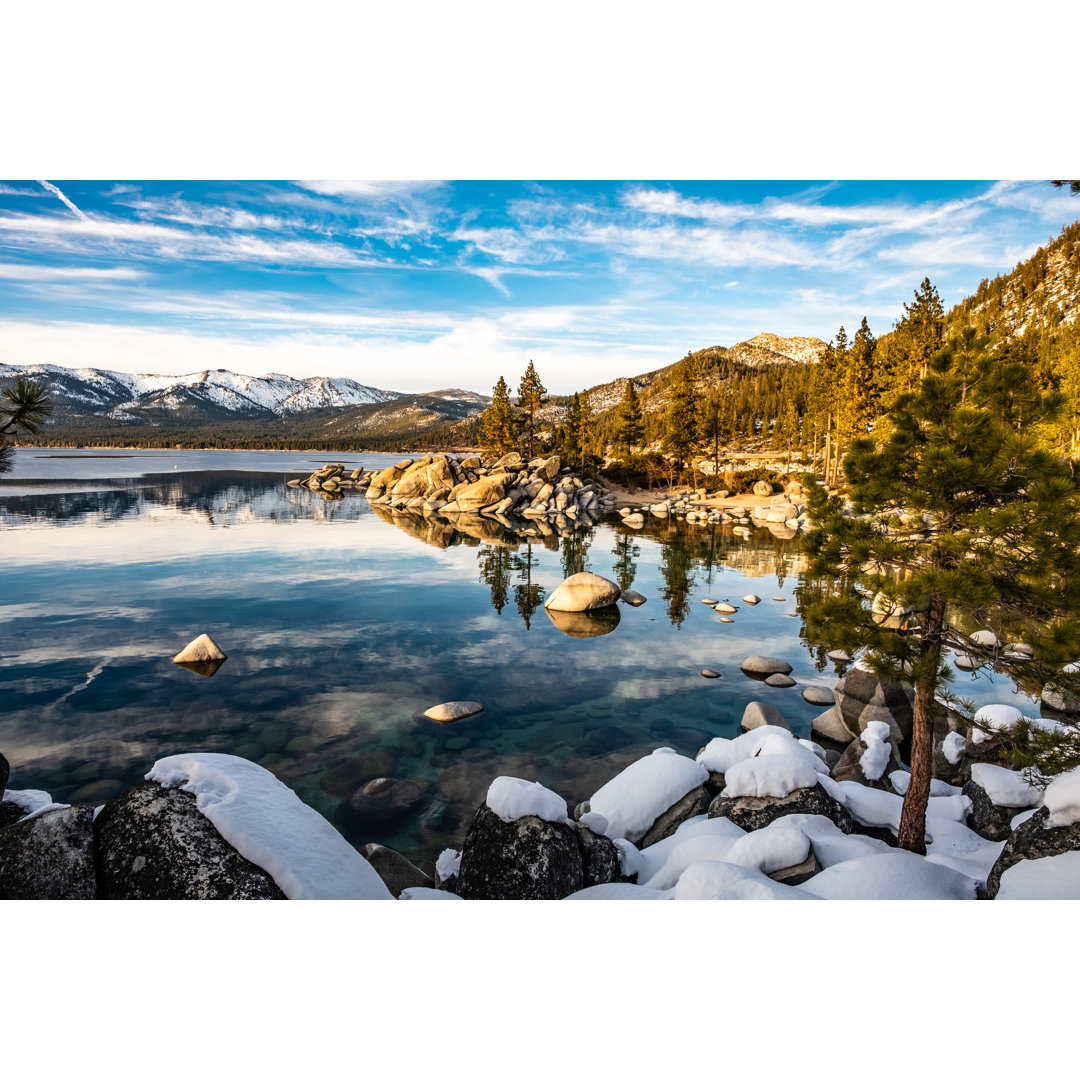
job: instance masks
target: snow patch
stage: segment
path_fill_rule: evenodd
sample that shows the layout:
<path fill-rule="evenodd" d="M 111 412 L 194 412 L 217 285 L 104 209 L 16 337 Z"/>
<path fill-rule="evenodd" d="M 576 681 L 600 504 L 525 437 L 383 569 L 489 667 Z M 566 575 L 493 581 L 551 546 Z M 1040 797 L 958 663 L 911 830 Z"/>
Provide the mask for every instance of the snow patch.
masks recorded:
<path fill-rule="evenodd" d="M 196 807 L 240 854 L 268 872 L 289 899 L 394 899 L 374 869 L 323 816 L 300 800 L 295 793 L 265 769 L 245 759 L 225 754 L 192 752 L 159 759 L 145 776 L 167 788 L 179 787 L 196 795 Z"/>
<path fill-rule="evenodd" d="M 1057 777 L 1043 791 L 1043 802 L 1050 812 L 1049 822 L 1053 826 L 1067 826 L 1080 821 L 1080 767 Z"/>
<path fill-rule="evenodd" d="M 18 820 L 24 821 L 33 819 L 53 810 L 68 808 L 70 804 L 55 803 L 49 793 L 37 789 L 15 790 L 8 789 L 4 792 L 2 801 L 14 803 L 24 811 L 24 817 Z"/>
<path fill-rule="evenodd" d="M 783 798 L 796 790 L 815 786 L 821 774 L 812 762 L 793 754 L 766 754 L 737 763 L 729 767 L 725 774 L 725 786 L 721 793 L 724 798 L 748 796 Z"/>
<path fill-rule="evenodd" d="M 1021 861 L 1008 868 L 1002 875 L 998 892 L 995 898 L 999 900 L 1080 900 L 1080 852 L 1069 851 L 1053 856 Z"/>
<path fill-rule="evenodd" d="M 843 862 L 821 872 L 797 888 L 822 899 L 845 900 L 973 900 L 976 896 L 976 881 L 966 875 L 905 850 L 893 848 L 889 851 Z"/>
<path fill-rule="evenodd" d="M 976 763 L 971 766 L 971 777 L 987 794 L 995 806 L 1023 808 L 1039 805 L 1042 800 L 1042 793 L 1031 785 L 1020 773 L 990 763 Z"/>
<path fill-rule="evenodd" d="M 605 835 L 612 839 L 619 837 L 635 842 L 641 839 L 660 815 L 708 778 L 708 769 L 698 762 L 678 754 L 671 748 L 663 747 L 633 763 L 600 788 L 590 799 L 590 810 L 607 818 L 608 824 Z"/>
<path fill-rule="evenodd" d="M 724 862 L 699 862 L 691 865 L 683 873 L 674 891 L 675 900 L 807 900 L 815 897 L 796 888 L 783 885 L 754 870 Z"/>
<path fill-rule="evenodd" d="M 891 758 L 890 733 L 889 725 L 881 721 L 870 721 L 859 737 L 865 749 L 859 763 L 864 776 L 871 781 L 880 780 Z"/>
<path fill-rule="evenodd" d="M 942 752 L 949 764 L 954 766 L 958 764 L 966 750 L 967 740 L 957 732 L 949 732 L 945 737 L 942 743 Z"/>
<path fill-rule="evenodd" d="M 550 822 L 565 822 L 567 818 L 567 807 L 565 799 L 539 783 L 501 775 L 493 781 L 487 792 L 486 803 L 489 809 L 505 822 L 509 823 L 527 816 L 535 816 Z"/>
<path fill-rule="evenodd" d="M 438 857 L 435 868 L 437 877 L 443 882 L 457 874 L 460 868 L 461 854 L 456 849 L 446 848 Z"/>

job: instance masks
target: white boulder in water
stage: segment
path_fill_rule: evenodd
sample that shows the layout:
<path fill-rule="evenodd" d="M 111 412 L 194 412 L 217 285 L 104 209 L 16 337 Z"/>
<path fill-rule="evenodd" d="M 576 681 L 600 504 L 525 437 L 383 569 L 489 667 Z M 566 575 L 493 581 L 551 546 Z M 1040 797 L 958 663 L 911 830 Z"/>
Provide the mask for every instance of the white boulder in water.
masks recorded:
<path fill-rule="evenodd" d="M 555 590 L 545 603 L 545 608 L 557 611 L 582 612 L 612 606 L 619 600 L 621 590 L 616 583 L 590 572 L 580 572 L 569 577 Z"/>
<path fill-rule="evenodd" d="M 449 723 L 472 716 L 484 711 L 485 706 L 479 702 L 469 701 L 454 701 L 433 706 L 424 712 L 425 717 L 439 723 Z"/>
<path fill-rule="evenodd" d="M 226 656 L 209 635 L 204 633 L 193 640 L 179 653 L 173 657 L 172 662 L 180 664 L 191 663 L 202 663 L 225 660 Z"/>

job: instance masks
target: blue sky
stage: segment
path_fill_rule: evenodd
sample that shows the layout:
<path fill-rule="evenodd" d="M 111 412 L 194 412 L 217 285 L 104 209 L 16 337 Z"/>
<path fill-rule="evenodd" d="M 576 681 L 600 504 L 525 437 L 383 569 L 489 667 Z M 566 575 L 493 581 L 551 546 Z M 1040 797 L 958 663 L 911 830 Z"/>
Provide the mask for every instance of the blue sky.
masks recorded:
<path fill-rule="evenodd" d="M 167 375 L 220 367 L 250 374 L 335 375 L 387 389 L 419 391 L 456 386 L 488 393 L 500 373 L 514 386 L 530 357 L 550 391 L 560 393 L 668 364 L 693 348 L 737 343 L 763 331 L 830 338 L 842 323 L 851 333 L 865 314 L 877 335 L 888 330 L 924 276 L 930 276 L 948 306 L 972 292 L 981 278 L 1008 270 L 1080 215 L 1080 201 L 1044 182 L 676 182 L 668 181 L 570 182 L 169 182 L 52 180 L 0 182 L 0 363 L 45 362 Z"/>

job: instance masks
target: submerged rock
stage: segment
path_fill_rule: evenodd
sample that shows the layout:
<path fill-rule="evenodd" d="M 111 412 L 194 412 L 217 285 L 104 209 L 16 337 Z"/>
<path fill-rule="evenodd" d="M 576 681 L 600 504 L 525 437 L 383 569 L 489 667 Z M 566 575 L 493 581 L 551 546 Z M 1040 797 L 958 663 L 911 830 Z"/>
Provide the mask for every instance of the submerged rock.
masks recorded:
<path fill-rule="evenodd" d="M 339 805 L 334 814 L 335 820 L 353 833 L 363 835 L 378 835 L 389 831 L 418 806 L 423 798 L 423 791 L 417 783 L 409 780 L 401 780 L 390 777 L 380 777 L 367 782 Z"/>

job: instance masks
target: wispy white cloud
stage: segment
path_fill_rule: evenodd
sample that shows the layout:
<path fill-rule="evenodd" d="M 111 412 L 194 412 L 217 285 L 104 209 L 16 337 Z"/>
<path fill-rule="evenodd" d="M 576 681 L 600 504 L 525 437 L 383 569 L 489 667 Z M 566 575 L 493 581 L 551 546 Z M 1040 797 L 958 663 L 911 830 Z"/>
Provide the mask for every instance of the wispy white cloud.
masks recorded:
<path fill-rule="evenodd" d="M 399 199 L 404 197 L 428 193 L 446 186 L 446 181 L 421 180 L 417 181 L 387 180 L 364 181 L 358 180 L 307 180 L 309 181 L 294 181 L 300 186 L 322 195 L 364 201 L 375 201 Z"/>
<path fill-rule="evenodd" d="M 0 278 L 11 280 L 33 282 L 96 280 L 109 282 L 126 281 L 147 278 L 147 273 L 131 268 L 117 267 L 49 266 L 26 263 L 0 263 Z"/>
<path fill-rule="evenodd" d="M 85 221 L 89 218 L 56 186 L 49 182 L 44 180 L 38 180 L 39 185 L 48 192 L 54 195 L 62 201 L 76 216 Z"/>

